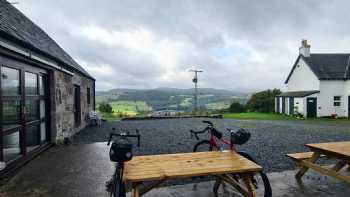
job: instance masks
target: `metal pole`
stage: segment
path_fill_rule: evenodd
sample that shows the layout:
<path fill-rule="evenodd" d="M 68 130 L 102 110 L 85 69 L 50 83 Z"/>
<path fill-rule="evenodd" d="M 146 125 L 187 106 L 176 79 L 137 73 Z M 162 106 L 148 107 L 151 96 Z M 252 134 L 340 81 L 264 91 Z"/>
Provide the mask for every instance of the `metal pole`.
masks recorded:
<path fill-rule="evenodd" d="M 195 77 L 194 77 L 193 81 L 195 85 L 194 103 L 194 112 L 196 113 L 198 109 L 198 84 L 197 86 L 198 80 L 198 72 L 204 72 L 200 70 L 191 70 L 188 72 L 193 72 L 195 73 Z"/>
<path fill-rule="evenodd" d="M 194 104 L 194 111 L 197 112 L 198 108 L 197 101 L 198 97 L 197 96 L 198 92 L 197 87 L 198 79 L 197 72 L 195 72 L 195 80 L 196 78 L 195 85 L 195 89 L 194 102 L 195 106 Z"/>

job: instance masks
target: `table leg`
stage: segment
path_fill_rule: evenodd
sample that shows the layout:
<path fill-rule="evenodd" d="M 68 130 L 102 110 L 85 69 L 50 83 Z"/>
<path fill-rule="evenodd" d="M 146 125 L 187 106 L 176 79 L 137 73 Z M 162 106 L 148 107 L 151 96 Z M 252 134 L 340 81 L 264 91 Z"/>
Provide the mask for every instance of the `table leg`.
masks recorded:
<path fill-rule="evenodd" d="M 303 165 L 302 164 L 298 172 L 295 176 L 296 178 L 300 180 L 305 173 L 306 173 L 309 168 Z M 321 154 L 319 153 L 314 152 L 312 156 L 309 160 L 309 162 L 314 163 L 318 160 Z"/>
<path fill-rule="evenodd" d="M 333 166 L 332 169 L 333 170 L 337 172 L 343 168 L 347 163 L 347 161 L 342 160 L 340 161 Z"/>
<path fill-rule="evenodd" d="M 249 197 L 249 193 L 246 187 L 236 180 L 229 175 L 217 175 L 217 177 L 218 177 L 223 181 L 229 184 L 233 187 L 239 192 L 245 196 L 245 197 Z"/>
<path fill-rule="evenodd" d="M 213 191 L 216 195 L 217 194 L 220 186 L 222 182 L 222 180 L 218 178 L 217 178 L 214 184 Z"/>
<path fill-rule="evenodd" d="M 132 186 L 132 197 L 140 197 L 140 193 L 139 184 L 137 183 L 133 183 Z"/>
<path fill-rule="evenodd" d="M 251 175 L 243 175 L 243 180 L 245 184 L 248 191 L 248 193 L 249 197 L 256 197 L 256 192 L 253 184 L 251 180 Z"/>

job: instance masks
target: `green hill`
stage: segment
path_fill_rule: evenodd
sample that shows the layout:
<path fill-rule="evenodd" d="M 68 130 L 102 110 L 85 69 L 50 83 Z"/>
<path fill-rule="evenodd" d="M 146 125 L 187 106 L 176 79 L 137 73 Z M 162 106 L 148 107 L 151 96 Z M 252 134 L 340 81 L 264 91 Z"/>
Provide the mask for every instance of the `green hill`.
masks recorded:
<path fill-rule="evenodd" d="M 121 112 L 131 114 L 136 114 L 142 112 L 162 110 L 168 109 L 171 110 L 192 111 L 193 107 L 193 99 L 194 89 L 161 88 L 155 89 L 114 89 L 107 91 L 96 91 L 96 103 L 106 102 L 111 104 L 114 112 Z M 198 102 L 199 108 L 210 110 L 216 110 L 226 108 L 235 100 L 244 104 L 250 96 L 246 93 L 233 91 L 208 88 L 199 88 Z"/>

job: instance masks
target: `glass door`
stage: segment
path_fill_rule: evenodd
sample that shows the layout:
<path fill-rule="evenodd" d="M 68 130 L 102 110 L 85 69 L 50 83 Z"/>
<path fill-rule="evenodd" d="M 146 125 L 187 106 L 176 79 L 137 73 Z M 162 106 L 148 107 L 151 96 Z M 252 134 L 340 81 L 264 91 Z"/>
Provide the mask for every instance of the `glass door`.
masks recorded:
<path fill-rule="evenodd" d="M 41 72 L 36 69 L 1 66 L 1 81 L 0 85 L 1 89 L 0 100 L 0 108 L 1 134 L 2 140 L 1 147 L 0 160 L 7 162 L 11 161 L 23 156 L 44 144 L 48 139 L 46 123 L 47 123 L 47 109 L 46 80 L 46 76 L 45 72 Z"/>
<path fill-rule="evenodd" d="M 21 149 L 21 145 L 22 123 L 21 107 L 22 103 L 22 95 L 20 79 L 21 77 L 20 70 L 18 69 L 2 66 L 0 72 L 1 70 L 1 110 L 2 144 L 2 151 L 1 155 L 2 157 L 2 161 L 9 161 L 20 157 L 23 153 Z"/>

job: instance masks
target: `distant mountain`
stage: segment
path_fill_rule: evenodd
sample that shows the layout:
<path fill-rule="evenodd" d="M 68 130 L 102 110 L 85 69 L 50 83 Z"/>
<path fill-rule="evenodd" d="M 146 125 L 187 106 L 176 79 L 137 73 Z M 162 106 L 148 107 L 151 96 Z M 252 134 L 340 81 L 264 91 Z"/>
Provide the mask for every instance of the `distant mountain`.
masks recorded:
<path fill-rule="evenodd" d="M 136 102 L 137 101 L 143 101 L 154 110 L 172 109 L 179 110 L 191 110 L 193 107 L 193 102 L 194 88 L 187 89 L 183 89 L 173 88 L 162 87 L 164 88 L 148 89 L 114 89 L 107 91 L 97 91 L 96 94 L 97 103 L 102 102 L 130 101 Z M 248 93 L 241 92 L 228 90 L 209 88 L 198 88 L 198 104 L 201 108 L 205 108 L 211 110 L 226 108 L 235 100 L 242 103 L 245 103 L 249 97 Z"/>

